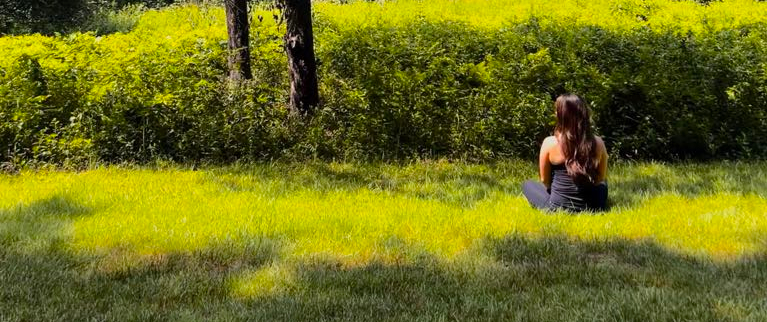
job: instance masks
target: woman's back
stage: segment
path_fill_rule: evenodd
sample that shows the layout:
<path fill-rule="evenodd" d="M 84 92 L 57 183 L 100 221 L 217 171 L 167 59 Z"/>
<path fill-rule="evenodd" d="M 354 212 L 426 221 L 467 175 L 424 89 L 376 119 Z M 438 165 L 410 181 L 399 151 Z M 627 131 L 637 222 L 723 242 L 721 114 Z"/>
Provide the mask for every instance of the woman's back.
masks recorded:
<path fill-rule="evenodd" d="M 599 137 L 592 134 L 590 122 L 590 113 L 584 101 L 576 95 L 567 94 L 558 97 L 555 103 L 557 122 L 554 135 L 545 139 L 542 145 L 539 157 L 540 183 L 530 182 L 523 183 L 523 191 L 533 205 L 538 208 L 553 209 L 565 209 L 575 211 L 580 211 L 588 209 L 604 209 L 607 195 L 606 177 L 607 167 L 607 153 L 603 140 Z"/>

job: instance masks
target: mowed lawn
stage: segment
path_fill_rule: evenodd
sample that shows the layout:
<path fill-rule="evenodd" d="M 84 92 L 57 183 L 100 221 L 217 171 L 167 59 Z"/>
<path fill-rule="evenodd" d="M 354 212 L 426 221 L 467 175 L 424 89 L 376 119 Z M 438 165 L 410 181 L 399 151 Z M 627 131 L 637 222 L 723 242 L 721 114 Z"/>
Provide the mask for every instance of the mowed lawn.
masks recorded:
<path fill-rule="evenodd" d="M 42 171 L 0 176 L 0 321 L 589 321 L 766 321 L 767 315 L 767 166 L 764 162 L 695 164 L 624 163 L 613 166 L 609 174 L 612 211 L 600 214 L 544 214 L 530 208 L 520 193 L 521 181 L 536 177 L 534 164 L 522 161 L 483 165 L 425 161 L 406 165 L 366 164 L 261 164 L 192 170 L 173 165 L 150 168 L 110 167 L 80 172 Z"/>

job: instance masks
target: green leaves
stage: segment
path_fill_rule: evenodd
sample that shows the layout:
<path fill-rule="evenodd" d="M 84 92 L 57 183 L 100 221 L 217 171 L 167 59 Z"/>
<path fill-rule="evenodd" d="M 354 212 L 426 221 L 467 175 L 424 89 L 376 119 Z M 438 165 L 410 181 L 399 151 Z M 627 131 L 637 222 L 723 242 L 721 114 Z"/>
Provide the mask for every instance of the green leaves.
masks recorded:
<path fill-rule="evenodd" d="M 422 18 L 406 19 L 411 3 L 387 3 L 383 10 L 359 23 L 361 11 L 339 11 L 325 3 L 318 7 L 317 48 L 322 105 L 312 121 L 298 123 L 287 119 L 285 107 L 288 87 L 280 27 L 272 19 L 252 20 L 253 81 L 233 88 L 223 80 L 226 73 L 225 25 L 221 9 L 185 5 L 143 12 L 130 33 L 101 36 L 77 33 L 63 37 L 25 36 L 0 38 L 0 157 L 0 161 L 25 160 L 63 164 L 71 160 L 89 160 L 146 162 L 157 158 L 193 162 L 225 162 L 242 159 L 311 158 L 366 160 L 449 157 L 476 160 L 535 156 L 541 139 L 552 131 L 553 98 L 568 91 L 582 95 L 591 105 L 597 133 L 604 137 L 612 154 L 630 158 L 675 159 L 737 158 L 767 156 L 767 93 L 765 25 L 753 24 L 732 29 L 713 27 L 702 33 L 694 24 L 685 32 L 661 29 L 624 21 L 604 22 L 606 17 L 593 17 L 593 24 L 554 19 L 558 13 L 543 17 L 513 18 L 505 22 L 470 19 L 444 19 L 424 4 Z M 645 10 L 651 26 L 676 11 L 625 0 L 626 15 Z M 271 16 L 269 10 L 253 14 Z"/>

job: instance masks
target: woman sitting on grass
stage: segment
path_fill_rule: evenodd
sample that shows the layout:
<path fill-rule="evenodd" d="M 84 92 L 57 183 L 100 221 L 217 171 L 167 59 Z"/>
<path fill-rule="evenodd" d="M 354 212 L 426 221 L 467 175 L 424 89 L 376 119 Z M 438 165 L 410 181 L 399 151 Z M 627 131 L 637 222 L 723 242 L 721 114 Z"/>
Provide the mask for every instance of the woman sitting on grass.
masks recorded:
<path fill-rule="evenodd" d="M 606 177 L 608 156 L 603 140 L 592 133 L 589 110 L 584 101 L 576 95 L 566 94 L 558 97 L 555 104 L 557 123 L 554 134 L 544 140 L 540 151 L 539 160 L 540 178 L 542 182 L 526 181 L 523 185 L 523 193 L 534 208 L 545 210 L 565 210 L 573 212 L 588 210 L 606 211 L 607 191 Z"/>

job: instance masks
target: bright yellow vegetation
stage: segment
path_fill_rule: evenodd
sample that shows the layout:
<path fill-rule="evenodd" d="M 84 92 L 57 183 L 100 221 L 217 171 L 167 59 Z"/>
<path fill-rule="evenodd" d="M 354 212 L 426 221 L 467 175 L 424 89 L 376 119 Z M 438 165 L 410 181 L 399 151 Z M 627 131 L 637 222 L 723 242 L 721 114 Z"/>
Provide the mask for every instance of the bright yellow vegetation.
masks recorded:
<path fill-rule="evenodd" d="M 485 27 L 494 29 L 535 19 L 545 25 L 597 26 L 616 31 L 645 27 L 658 31 L 672 31 L 682 33 L 689 31 L 696 33 L 734 28 L 767 21 L 767 3 L 749 0 L 736 0 L 714 1 L 705 6 L 692 1 L 642 0 L 576 0 L 554 1 L 524 0 L 517 1 L 501 0 L 437 0 L 433 1 L 401 0 L 381 2 L 359 1 L 343 6 L 326 2 L 320 2 L 314 5 L 320 17 L 342 25 L 365 26 L 369 24 L 377 25 L 381 23 L 395 25 L 419 19 L 453 21 L 465 22 L 475 27 Z"/>
<path fill-rule="evenodd" d="M 221 244 L 242 245 L 252 239 L 269 239 L 280 243 L 283 258 L 301 258 L 325 254 L 351 264 L 375 260 L 394 261 L 403 256 L 415 256 L 422 252 L 449 259 L 475 251 L 486 238 L 501 238 L 508 235 L 541 236 L 564 235 L 583 240 L 627 239 L 632 240 L 652 240 L 675 252 L 718 258 L 738 258 L 763 251 L 763 240 L 759 236 L 767 233 L 766 200 L 758 193 L 765 180 L 746 175 L 748 165 L 696 167 L 653 165 L 619 166 L 611 179 L 614 207 L 612 212 L 602 215 L 551 215 L 532 210 L 518 192 L 521 179 L 533 174 L 519 163 L 493 167 L 436 163 L 381 168 L 343 164 L 296 166 L 255 166 L 240 170 L 217 169 L 206 171 L 193 171 L 177 169 L 163 171 L 110 168 L 77 173 L 25 173 L 18 177 L 4 177 L 0 186 L 0 203 L 11 223 L 19 219 L 12 216 L 27 207 L 51 202 L 51 212 L 73 212 L 73 216 L 59 227 L 71 251 L 104 254 L 117 249 L 141 255 L 202 250 Z M 44 246 L 35 235 L 18 241 L 21 248 L 32 251 Z"/>

